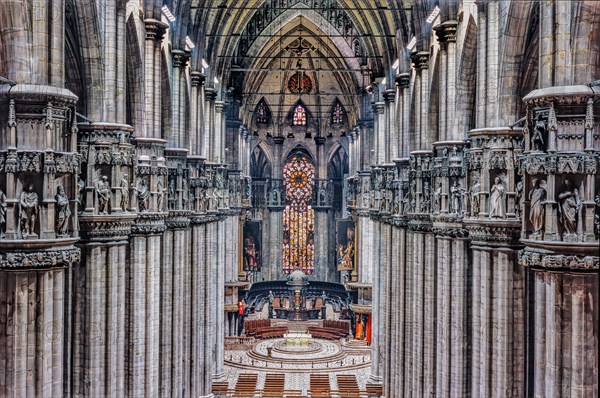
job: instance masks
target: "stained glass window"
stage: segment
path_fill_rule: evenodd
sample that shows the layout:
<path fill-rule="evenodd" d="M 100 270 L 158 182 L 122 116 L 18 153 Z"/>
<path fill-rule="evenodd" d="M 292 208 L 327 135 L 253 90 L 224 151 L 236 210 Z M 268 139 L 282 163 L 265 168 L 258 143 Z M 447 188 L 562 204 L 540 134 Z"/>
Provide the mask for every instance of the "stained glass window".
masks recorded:
<path fill-rule="evenodd" d="M 305 126 L 307 123 L 307 118 L 306 111 L 303 105 L 299 104 L 295 107 L 293 117 L 293 125 L 296 126 Z"/>
<path fill-rule="evenodd" d="M 295 155 L 284 165 L 284 180 L 286 203 L 283 216 L 283 272 L 287 274 L 298 268 L 308 274 L 314 273 L 314 211 L 311 205 L 314 183 L 314 166 L 305 155 Z"/>
<path fill-rule="evenodd" d="M 259 124 L 268 124 L 269 122 L 269 113 L 268 109 L 264 100 L 261 100 L 257 106 L 255 116 L 256 114 L 256 123 Z"/>
<path fill-rule="evenodd" d="M 332 115 L 332 123 L 335 124 L 342 124 L 343 122 L 343 117 L 344 115 L 343 110 L 341 104 L 337 102 L 334 107 Z"/>

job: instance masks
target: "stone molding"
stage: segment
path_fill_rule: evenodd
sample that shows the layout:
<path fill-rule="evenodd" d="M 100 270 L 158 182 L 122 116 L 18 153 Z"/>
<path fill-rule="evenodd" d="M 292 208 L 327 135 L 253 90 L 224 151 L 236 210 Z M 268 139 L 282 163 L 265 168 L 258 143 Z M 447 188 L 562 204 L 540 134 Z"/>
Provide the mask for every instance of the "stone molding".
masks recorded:
<path fill-rule="evenodd" d="M 167 216 L 167 213 L 146 212 L 148 213 L 138 213 L 136 220 L 131 229 L 131 235 L 159 235 L 165 232 L 166 229 L 165 220 Z"/>
<path fill-rule="evenodd" d="M 520 251 L 519 252 L 519 263 L 525 267 L 536 268 L 543 268 L 556 271 L 596 271 L 599 269 L 600 259 L 598 256 L 583 256 L 556 254 L 546 254 L 541 252 L 533 251 L 529 249 L 525 249 Z"/>
<path fill-rule="evenodd" d="M 131 232 L 136 216 L 134 213 L 129 215 L 111 216 L 93 215 L 79 217 L 80 229 L 80 233 L 82 240 L 89 241 L 109 241 L 126 239 Z"/>
<path fill-rule="evenodd" d="M 69 238 L 69 239 L 46 240 L 24 241 L 4 240 L 0 242 L 0 268 L 11 269 L 39 269 L 62 268 L 68 267 L 79 262 L 81 258 L 81 252 L 79 248 L 72 246 L 78 239 Z"/>

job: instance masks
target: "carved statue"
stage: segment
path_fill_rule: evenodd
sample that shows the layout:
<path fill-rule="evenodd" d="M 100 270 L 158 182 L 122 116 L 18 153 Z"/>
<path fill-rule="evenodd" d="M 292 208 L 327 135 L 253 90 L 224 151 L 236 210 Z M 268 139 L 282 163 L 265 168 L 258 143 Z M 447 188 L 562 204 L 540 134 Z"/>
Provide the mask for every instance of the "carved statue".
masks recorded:
<path fill-rule="evenodd" d="M 163 186 L 162 179 L 163 178 L 158 178 L 157 183 L 157 212 L 161 212 L 165 209 L 163 209 L 164 203 L 164 197 L 166 190 Z"/>
<path fill-rule="evenodd" d="M 480 210 L 480 199 L 479 195 L 481 190 L 479 179 L 475 179 L 470 189 L 471 203 L 471 212 L 472 216 L 476 216 L 479 214 Z"/>
<path fill-rule="evenodd" d="M 95 186 L 96 194 L 97 212 L 100 214 L 108 214 L 108 211 L 110 203 L 110 188 L 107 176 L 103 175 L 98 181 L 97 179 Z"/>
<path fill-rule="evenodd" d="M 458 214 L 462 213 L 463 209 L 463 193 L 464 189 L 459 184 L 458 180 L 455 180 L 453 184 L 450 188 L 451 204 L 451 212 Z"/>
<path fill-rule="evenodd" d="M 55 196 L 56 204 L 56 212 L 57 216 L 56 223 L 56 234 L 59 236 L 68 236 L 68 222 L 71 215 L 71 212 L 69 204 L 69 200 L 66 194 L 62 185 L 57 185 L 57 192 Z"/>
<path fill-rule="evenodd" d="M 22 192 L 20 196 L 19 209 L 20 229 L 24 238 L 30 235 L 35 235 L 35 230 L 36 218 L 39 212 L 38 196 L 34 189 L 33 184 L 30 184 L 27 189 Z"/>
<path fill-rule="evenodd" d="M 545 203 L 547 196 L 546 190 L 542 186 L 542 181 L 535 179 L 533 182 L 534 185 L 532 189 L 529 194 L 530 206 L 530 214 L 529 219 L 532 224 L 534 232 L 534 236 L 539 236 L 542 234 L 544 226 L 545 208 Z"/>
<path fill-rule="evenodd" d="M 188 203 L 189 197 L 187 181 L 184 177 L 182 180 L 182 207 L 183 209 L 187 209 L 188 207 Z"/>
<path fill-rule="evenodd" d="M 174 179 L 170 179 L 169 181 L 168 190 L 168 204 L 169 210 L 175 210 L 176 204 L 175 187 L 175 183 Z"/>
<path fill-rule="evenodd" d="M 5 194 L 0 188 L 0 238 L 4 238 L 5 236 L 7 216 L 7 203 L 6 199 L 7 199 Z"/>
<path fill-rule="evenodd" d="M 121 208 L 124 212 L 125 211 L 129 208 L 130 201 L 129 186 L 128 175 L 124 174 L 122 177 L 120 185 L 121 191 Z"/>
<path fill-rule="evenodd" d="M 326 206 L 327 204 L 327 189 L 328 181 L 321 181 L 319 186 L 318 193 L 318 202 L 320 206 Z"/>
<path fill-rule="evenodd" d="M 78 206 L 80 211 L 84 211 L 84 200 L 85 186 L 85 182 L 79 177 L 78 176 L 77 187 L 77 198 L 79 206 Z"/>
<path fill-rule="evenodd" d="M 582 204 L 579 194 L 578 189 L 573 187 L 571 182 L 569 179 L 565 179 L 562 190 L 558 195 L 559 207 L 559 220 L 563 228 L 565 235 L 572 235 L 576 234 L 578 217 L 578 213 Z"/>
<path fill-rule="evenodd" d="M 274 297 L 274 293 L 273 295 L 272 291 L 269 291 L 268 300 L 269 298 L 269 305 L 272 305 L 273 303 Z"/>
<path fill-rule="evenodd" d="M 146 179 L 142 178 L 137 188 L 138 209 L 140 212 L 144 212 L 148 211 L 149 205 L 149 199 L 150 193 Z"/>
<path fill-rule="evenodd" d="M 536 121 L 534 125 L 533 132 L 531 140 L 532 146 L 533 151 L 543 151 L 545 143 L 543 136 L 546 130 L 546 122 L 542 119 L 542 115 L 540 112 L 537 116 Z"/>
<path fill-rule="evenodd" d="M 429 208 L 431 199 L 431 192 L 430 185 L 429 181 L 424 181 L 423 184 L 423 189 L 421 207 L 421 213 L 425 213 L 429 212 Z"/>
<path fill-rule="evenodd" d="M 443 183 L 439 182 L 437 187 L 434 189 L 433 196 L 433 213 L 440 214 L 441 204 L 442 184 Z"/>
<path fill-rule="evenodd" d="M 494 184 L 491 188 L 490 203 L 490 209 L 489 218 L 506 218 L 506 211 L 505 200 L 506 190 L 504 185 L 500 177 L 495 177 Z"/>
<path fill-rule="evenodd" d="M 523 184 L 522 180 L 519 180 L 516 185 L 515 202 L 514 204 L 516 217 L 520 219 L 521 215 L 521 203 L 523 188 Z"/>

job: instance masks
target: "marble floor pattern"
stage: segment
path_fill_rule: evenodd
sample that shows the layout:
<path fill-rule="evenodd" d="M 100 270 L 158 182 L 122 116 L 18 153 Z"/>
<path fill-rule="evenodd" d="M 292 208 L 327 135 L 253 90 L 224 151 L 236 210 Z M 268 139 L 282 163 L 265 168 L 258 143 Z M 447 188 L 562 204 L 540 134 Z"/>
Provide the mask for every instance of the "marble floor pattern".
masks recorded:
<path fill-rule="evenodd" d="M 232 390 L 240 373 L 258 373 L 257 390 L 264 389 L 265 377 L 268 372 L 285 373 L 285 390 L 299 390 L 306 395 L 310 387 L 310 373 L 328 373 L 332 390 L 338 389 L 336 374 L 355 374 L 360 389 L 364 391 L 370 372 L 371 353 L 369 347 L 347 346 L 338 342 L 316 339 L 309 353 L 298 355 L 297 349 L 291 348 L 288 353 L 280 349 L 284 346 L 282 339 L 270 339 L 260 341 L 247 349 L 234 348 L 225 350 L 225 362 L 226 378 Z M 267 347 L 278 347 L 277 351 L 273 350 L 271 359 L 267 355 Z"/>

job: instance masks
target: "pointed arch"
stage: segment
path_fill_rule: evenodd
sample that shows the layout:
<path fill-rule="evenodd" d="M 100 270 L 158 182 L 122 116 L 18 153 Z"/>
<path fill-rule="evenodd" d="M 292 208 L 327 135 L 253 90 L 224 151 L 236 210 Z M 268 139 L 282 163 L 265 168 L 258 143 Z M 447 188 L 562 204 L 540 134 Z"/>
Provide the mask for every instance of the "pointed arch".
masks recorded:
<path fill-rule="evenodd" d="M 341 144 L 337 143 L 332 149 L 328 158 L 327 169 L 327 174 L 328 178 L 335 179 L 343 179 L 344 175 L 347 175 L 349 171 L 348 160 L 348 155 L 346 150 Z"/>
<path fill-rule="evenodd" d="M 284 159 L 287 161 L 297 154 L 303 154 L 309 159 L 313 162 L 314 162 L 314 158 L 311 152 L 305 146 L 301 144 L 297 144 L 296 146 L 291 149 L 290 150 L 287 154 Z"/>
<path fill-rule="evenodd" d="M 266 179 L 271 177 L 272 173 L 272 163 L 271 158 L 267 152 L 268 148 L 262 140 L 255 146 L 251 156 L 250 163 L 250 175 L 253 180 L 261 180 Z"/>

